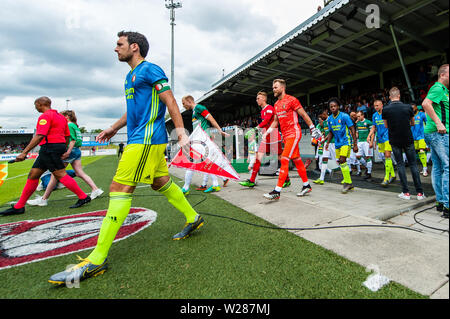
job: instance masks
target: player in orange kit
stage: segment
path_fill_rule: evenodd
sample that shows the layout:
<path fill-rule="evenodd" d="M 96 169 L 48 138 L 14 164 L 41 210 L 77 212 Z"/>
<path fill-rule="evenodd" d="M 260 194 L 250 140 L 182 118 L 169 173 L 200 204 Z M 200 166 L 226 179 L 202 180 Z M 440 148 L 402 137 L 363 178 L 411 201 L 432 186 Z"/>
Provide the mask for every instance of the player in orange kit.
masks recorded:
<path fill-rule="evenodd" d="M 277 185 L 273 191 L 263 196 L 269 200 L 279 200 L 281 191 L 289 170 L 289 161 L 293 161 L 303 182 L 303 186 L 302 191 L 296 196 L 304 196 L 312 190 L 308 180 L 306 169 L 300 156 L 299 145 L 302 135 L 301 128 L 298 119 L 299 114 L 309 127 L 311 132 L 311 137 L 317 139 L 321 137 L 321 132 L 317 129 L 297 98 L 290 95 L 286 94 L 286 82 L 280 78 L 273 81 L 273 88 L 274 96 L 279 99 L 275 104 L 275 117 L 273 123 L 263 136 L 263 138 L 279 125 L 284 142 L 284 149 L 281 158 L 281 167 Z"/>

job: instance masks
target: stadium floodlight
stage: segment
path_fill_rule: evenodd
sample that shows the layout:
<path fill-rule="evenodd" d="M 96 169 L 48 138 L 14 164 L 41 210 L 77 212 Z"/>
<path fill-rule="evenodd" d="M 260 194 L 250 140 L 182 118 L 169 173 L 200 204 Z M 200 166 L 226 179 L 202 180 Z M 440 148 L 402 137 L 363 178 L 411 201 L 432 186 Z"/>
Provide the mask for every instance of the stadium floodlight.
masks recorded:
<path fill-rule="evenodd" d="M 183 3 L 179 0 L 180 1 L 169 0 L 165 0 L 165 4 L 166 8 L 170 10 L 171 30 L 172 34 L 171 39 L 171 86 L 173 93 L 174 91 L 174 41 L 174 37 L 175 17 L 175 9 L 181 8 Z"/>

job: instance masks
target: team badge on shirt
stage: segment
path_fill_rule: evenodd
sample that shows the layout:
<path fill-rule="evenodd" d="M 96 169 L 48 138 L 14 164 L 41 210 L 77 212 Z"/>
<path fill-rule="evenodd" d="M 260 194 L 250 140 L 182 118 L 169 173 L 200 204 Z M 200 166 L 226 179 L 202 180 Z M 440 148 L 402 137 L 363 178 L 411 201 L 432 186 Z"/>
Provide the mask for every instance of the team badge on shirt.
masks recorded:
<path fill-rule="evenodd" d="M 132 82 L 134 83 L 136 79 L 136 75 L 135 74 L 132 78 Z"/>
<path fill-rule="evenodd" d="M 158 93 L 160 93 L 164 91 L 169 89 L 170 87 L 168 83 L 159 83 L 155 85 L 155 88 Z"/>

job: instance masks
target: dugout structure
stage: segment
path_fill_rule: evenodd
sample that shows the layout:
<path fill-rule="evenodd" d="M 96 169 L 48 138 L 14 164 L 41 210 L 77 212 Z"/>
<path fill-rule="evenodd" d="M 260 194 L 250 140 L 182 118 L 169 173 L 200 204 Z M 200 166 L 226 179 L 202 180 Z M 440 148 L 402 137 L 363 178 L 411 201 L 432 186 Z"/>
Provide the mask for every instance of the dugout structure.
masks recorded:
<path fill-rule="evenodd" d="M 402 97 L 407 103 L 420 98 L 414 77 L 418 63 L 430 63 L 437 65 L 447 62 L 449 43 L 449 0 L 394 0 L 390 1 L 378 0 L 335 0 L 330 2 L 321 10 L 255 56 L 213 84 L 210 90 L 196 101 L 208 107 L 219 123 L 225 123 L 251 115 L 258 116 L 260 111 L 255 102 L 256 93 L 261 90 L 266 90 L 271 95 L 272 80 L 280 77 L 287 81 L 288 93 L 300 99 L 304 106 L 315 106 L 332 96 L 340 96 L 360 86 L 369 86 L 375 89 L 389 87 L 392 83 L 402 87 Z M 188 130 L 192 130 L 191 111 L 182 112 L 185 125 Z M 169 131 L 174 127 L 170 119 L 167 122 Z M 269 103 L 273 102 L 273 95 L 269 96 Z"/>

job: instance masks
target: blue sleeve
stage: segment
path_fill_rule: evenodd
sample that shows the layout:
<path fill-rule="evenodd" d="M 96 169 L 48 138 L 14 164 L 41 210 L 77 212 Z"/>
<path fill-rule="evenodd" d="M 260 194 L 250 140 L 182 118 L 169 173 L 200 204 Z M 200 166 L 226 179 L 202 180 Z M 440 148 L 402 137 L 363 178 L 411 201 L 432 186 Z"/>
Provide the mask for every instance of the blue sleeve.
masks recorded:
<path fill-rule="evenodd" d="M 425 113 L 421 112 L 419 113 L 421 113 L 421 117 L 424 123 L 427 123 L 427 117 Z"/>
<path fill-rule="evenodd" d="M 354 124 L 349 115 L 347 115 L 343 118 L 345 119 L 345 124 L 348 126 L 346 127 L 350 127 L 354 126 Z"/>
<path fill-rule="evenodd" d="M 154 64 L 149 64 L 145 71 L 145 78 L 148 83 L 152 86 L 156 83 L 163 80 L 168 82 L 168 79 L 163 70 L 158 66 Z"/>
<path fill-rule="evenodd" d="M 333 133 L 332 124 L 330 120 L 327 120 L 328 131 Z"/>

